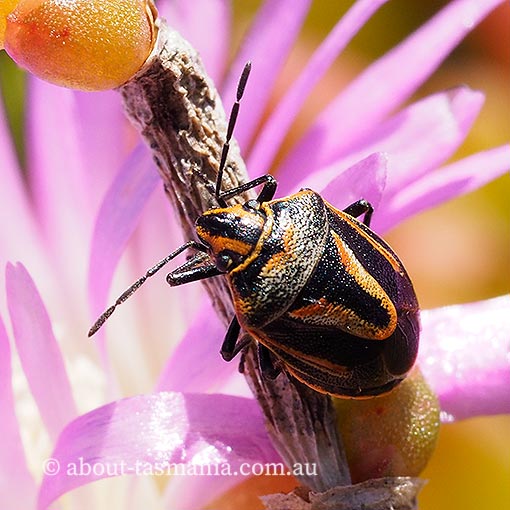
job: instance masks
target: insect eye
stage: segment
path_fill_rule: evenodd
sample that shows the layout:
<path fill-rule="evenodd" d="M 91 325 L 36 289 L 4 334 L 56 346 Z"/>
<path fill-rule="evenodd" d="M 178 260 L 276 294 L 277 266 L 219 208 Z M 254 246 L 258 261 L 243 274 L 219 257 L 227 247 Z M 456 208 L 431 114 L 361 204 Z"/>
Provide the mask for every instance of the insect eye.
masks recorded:
<path fill-rule="evenodd" d="M 219 270 L 223 272 L 226 272 L 232 269 L 236 266 L 241 262 L 241 255 L 230 250 L 223 250 L 217 255 L 216 260 L 216 265 Z"/>

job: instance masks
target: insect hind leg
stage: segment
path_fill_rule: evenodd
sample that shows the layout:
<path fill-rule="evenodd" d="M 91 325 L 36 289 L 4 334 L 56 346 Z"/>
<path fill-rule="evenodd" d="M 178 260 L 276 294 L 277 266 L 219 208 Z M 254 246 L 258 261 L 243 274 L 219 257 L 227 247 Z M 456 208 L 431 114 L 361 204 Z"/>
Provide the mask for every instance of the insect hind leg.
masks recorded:
<path fill-rule="evenodd" d="M 347 207 L 342 211 L 356 218 L 364 214 L 363 223 L 368 227 L 370 226 L 372 215 L 374 210 L 372 205 L 364 199 L 360 199 Z"/>

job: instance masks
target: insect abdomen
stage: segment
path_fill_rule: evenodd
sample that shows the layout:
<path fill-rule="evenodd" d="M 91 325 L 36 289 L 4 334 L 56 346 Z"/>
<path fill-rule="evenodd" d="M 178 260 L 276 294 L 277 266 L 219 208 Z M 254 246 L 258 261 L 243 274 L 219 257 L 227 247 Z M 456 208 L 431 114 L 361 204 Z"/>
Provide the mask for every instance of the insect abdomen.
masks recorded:
<path fill-rule="evenodd" d="M 310 386 L 333 395 L 359 397 L 375 395 L 388 391 L 400 381 L 413 366 L 417 353 L 419 330 L 418 304 L 410 280 L 402 265 L 392 250 L 369 229 L 341 211 L 327 209 L 329 230 L 325 248 L 307 283 L 283 315 L 260 329 L 255 329 L 250 332 L 278 356 L 296 377 Z"/>
<path fill-rule="evenodd" d="M 296 322 L 286 314 L 261 330 L 250 330 L 251 334 L 273 352 L 298 379 L 319 391 L 342 397 L 348 396 L 357 397 L 376 395 L 388 391 L 402 380 L 413 365 L 416 357 L 417 349 L 418 327 L 417 312 L 403 315 L 394 332 L 388 339 L 380 341 L 362 339 L 334 328 L 311 326 Z"/>

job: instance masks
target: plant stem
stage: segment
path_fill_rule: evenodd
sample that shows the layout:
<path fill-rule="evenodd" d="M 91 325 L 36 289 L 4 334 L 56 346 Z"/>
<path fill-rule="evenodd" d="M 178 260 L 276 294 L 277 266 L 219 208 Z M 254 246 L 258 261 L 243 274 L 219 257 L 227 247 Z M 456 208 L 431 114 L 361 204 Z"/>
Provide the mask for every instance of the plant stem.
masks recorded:
<path fill-rule="evenodd" d="M 160 22 L 157 42 L 151 57 L 135 77 L 120 88 L 128 115 L 149 145 L 162 178 L 165 190 L 180 219 L 184 234 L 189 239 L 196 239 L 194 224 L 197 217 L 206 210 L 217 205 L 214 196 L 214 187 L 226 131 L 227 119 L 216 88 L 205 72 L 199 55 L 179 34 Z M 330 398 L 311 389 L 288 376 L 284 370 L 274 381 L 262 378 L 252 344 L 244 355 L 244 374 L 265 415 L 267 428 L 275 446 L 288 466 L 301 465 L 315 465 L 317 474 L 296 476 L 303 485 L 289 496 L 267 496 L 265 502 L 268 508 L 359 508 L 374 509 L 391 508 L 408 509 L 415 508 L 415 498 L 421 482 L 408 478 L 398 478 L 375 480 L 352 486 L 341 438 L 337 431 L 335 414 Z M 219 277 L 203 281 L 219 316 L 227 326 L 235 313 L 225 279 Z M 223 180 L 223 189 L 229 189 L 247 181 L 248 177 L 237 143 L 232 141 Z M 253 191 L 235 199 L 242 201 L 254 197 Z"/>

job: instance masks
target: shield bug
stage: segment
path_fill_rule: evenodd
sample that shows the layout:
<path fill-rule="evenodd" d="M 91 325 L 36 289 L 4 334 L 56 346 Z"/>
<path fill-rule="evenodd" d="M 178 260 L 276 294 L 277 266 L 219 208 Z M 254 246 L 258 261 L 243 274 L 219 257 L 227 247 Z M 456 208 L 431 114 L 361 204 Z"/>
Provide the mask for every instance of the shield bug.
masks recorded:
<path fill-rule="evenodd" d="M 413 365 L 417 355 L 419 332 L 419 308 L 411 281 L 401 262 L 389 246 L 369 228 L 373 208 L 366 200 L 359 200 L 341 211 L 335 208 L 314 191 L 305 189 L 285 198 L 274 199 L 278 182 L 270 175 L 265 175 L 230 190 L 221 191 L 222 176 L 239 107 L 250 69 L 247 63 L 239 82 L 236 101 L 232 109 L 216 182 L 215 195 L 218 207 L 207 210 L 195 221 L 198 241 L 190 240 L 158 263 L 121 295 L 117 300 L 97 321 L 89 332 L 89 336 L 95 333 L 118 306 L 173 258 L 189 248 L 196 252 L 188 261 L 167 274 L 167 282 L 173 286 L 221 275 L 228 280 L 235 311 L 220 351 L 225 360 L 230 361 L 252 340 L 256 340 L 261 371 L 272 378 L 283 368 L 300 381 L 320 392 L 339 397 L 364 398 L 388 392 L 404 378 Z M 242 204 L 227 205 L 229 199 L 259 185 L 263 187 L 257 197 Z"/>

